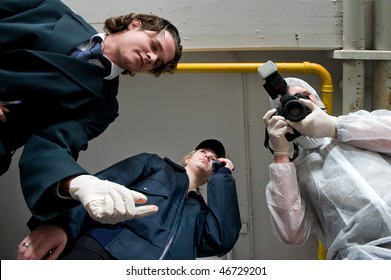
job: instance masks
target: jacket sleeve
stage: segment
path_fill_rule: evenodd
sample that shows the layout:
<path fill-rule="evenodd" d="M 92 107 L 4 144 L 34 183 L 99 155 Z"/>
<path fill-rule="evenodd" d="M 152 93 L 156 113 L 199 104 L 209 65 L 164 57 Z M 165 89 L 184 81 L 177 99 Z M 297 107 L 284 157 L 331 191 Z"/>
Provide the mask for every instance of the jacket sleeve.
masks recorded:
<path fill-rule="evenodd" d="M 227 254 L 234 246 L 238 239 L 241 226 L 241 221 L 237 196 L 235 178 L 229 174 L 216 174 L 209 179 L 207 186 L 207 202 L 209 211 L 206 217 L 205 227 L 202 242 L 202 246 L 199 248 L 197 256 L 202 257 L 212 256 L 216 255 L 221 256 Z"/>
<path fill-rule="evenodd" d="M 305 216 L 305 202 L 302 200 L 298 183 L 295 166 L 293 163 L 272 163 L 269 167 L 270 181 L 266 187 L 266 201 L 271 215 L 273 234 L 277 236 L 281 241 L 287 244 L 293 244 L 297 245 L 305 243 L 309 236 L 311 231 L 311 227 Z"/>
<path fill-rule="evenodd" d="M 29 114 L 41 127 L 46 117 L 49 121 L 48 125 L 36 129 L 27 139 L 19 163 L 20 174 L 22 190 L 28 206 L 34 215 L 38 215 L 44 219 L 51 218 L 67 208 L 75 205 L 76 201 L 60 199 L 52 194 L 51 190 L 62 180 L 68 177 L 88 173 L 85 169 L 77 163 L 79 152 L 88 148 L 88 142 L 101 134 L 118 115 L 118 103 L 115 88 L 110 96 L 105 88 L 102 92 L 102 98 L 90 92 L 82 90 L 74 85 L 75 92 L 69 92 L 71 83 L 63 82 L 64 87 L 62 91 L 54 92 L 52 97 L 49 93 L 45 96 L 57 100 L 46 109 L 26 102 L 26 109 L 25 118 L 31 129 L 34 124 L 29 118 Z M 118 86 L 118 78 L 110 82 Z M 36 115 L 31 111 L 35 109 L 41 111 Z M 69 100 L 63 100 L 60 96 L 68 96 Z"/>
<path fill-rule="evenodd" d="M 11 0 L 3 0 L 1 1 L 0 10 L 0 21 L 11 17 L 18 14 L 21 14 L 32 9 L 33 9 L 45 1 L 46 0 L 21 0 L 17 1 Z M 52 2 L 58 2 L 58 0 L 52 0 Z"/>
<path fill-rule="evenodd" d="M 360 148 L 391 155 L 391 111 L 387 110 L 377 110 L 370 112 L 362 110 L 350 114 L 338 117 L 337 125 L 336 125 L 338 133 L 338 140 Z"/>
<path fill-rule="evenodd" d="M 57 39 L 53 37 L 53 32 L 56 33 L 56 28 L 63 27 L 57 23 L 64 17 L 70 17 L 79 22 L 86 23 L 80 17 L 72 12 L 72 10 L 59 0 L 2 0 L 0 6 L 0 35 L 0 54 L 18 49 L 51 50 L 52 45 Z M 74 40 L 80 40 L 84 39 L 73 39 L 77 26 L 69 21 L 68 28 L 68 33 L 63 34 L 60 48 L 64 45 L 73 44 L 75 47 Z"/>
<path fill-rule="evenodd" d="M 102 127 L 101 130 L 96 130 L 95 122 L 103 125 L 104 121 L 87 114 L 85 117 L 66 122 L 58 123 L 43 129 L 30 136 L 25 144 L 19 163 L 22 190 L 27 204 L 32 213 L 44 219 L 48 219 L 58 214 L 68 208 L 75 206 L 78 202 L 72 199 L 63 199 L 58 196 L 52 191 L 60 181 L 68 177 L 89 173 L 77 163 L 79 152 L 88 148 L 88 141 L 98 136 L 107 127 Z"/>

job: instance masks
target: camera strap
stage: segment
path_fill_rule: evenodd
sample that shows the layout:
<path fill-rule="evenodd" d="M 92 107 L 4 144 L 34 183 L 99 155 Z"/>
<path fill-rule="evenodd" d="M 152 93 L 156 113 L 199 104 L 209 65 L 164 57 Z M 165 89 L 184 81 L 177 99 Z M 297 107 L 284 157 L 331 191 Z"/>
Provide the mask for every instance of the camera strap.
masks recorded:
<path fill-rule="evenodd" d="M 265 129 L 265 136 L 264 145 L 274 156 L 274 150 L 270 147 L 269 142 L 269 135 L 266 127 Z M 299 154 L 299 152 L 298 145 L 294 142 L 292 142 L 294 150 L 293 153 L 292 157 L 290 157 L 290 160 L 291 162 L 295 160 Z"/>

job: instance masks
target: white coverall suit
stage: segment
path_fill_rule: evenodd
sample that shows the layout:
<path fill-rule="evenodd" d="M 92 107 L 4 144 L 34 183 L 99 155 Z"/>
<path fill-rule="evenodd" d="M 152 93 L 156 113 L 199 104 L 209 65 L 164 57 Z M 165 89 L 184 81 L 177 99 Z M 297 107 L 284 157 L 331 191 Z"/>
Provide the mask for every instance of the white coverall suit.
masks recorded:
<path fill-rule="evenodd" d="M 338 135 L 337 140 L 329 137 L 315 139 L 302 136 L 294 140 L 299 145 L 299 156 L 291 163 L 273 163 L 269 165 L 270 181 L 266 188 L 266 200 L 271 214 L 274 234 L 284 243 L 298 245 L 305 243 L 311 234 L 315 233 L 323 244 L 328 250 L 327 259 L 391 259 L 391 111 L 385 110 L 377 110 L 370 113 L 362 110 L 343 116 L 339 116 L 336 125 Z M 300 85 L 310 90 L 320 100 L 315 90 L 302 80 L 291 78 L 286 78 L 288 85 Z"/>

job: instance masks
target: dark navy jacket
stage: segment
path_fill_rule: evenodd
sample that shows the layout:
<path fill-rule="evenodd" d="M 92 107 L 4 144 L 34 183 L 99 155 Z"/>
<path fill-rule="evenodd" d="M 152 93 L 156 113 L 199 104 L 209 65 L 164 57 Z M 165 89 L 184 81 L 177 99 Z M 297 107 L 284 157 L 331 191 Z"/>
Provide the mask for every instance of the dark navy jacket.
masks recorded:
<path fill-rule="evenodd" d="M 89 141 L 101 134 L 118 115 L 118 102 L 116 96 L 118 92 L 118 77 L 112 80 L 103 80 L 106 75 L 104 68 L 68 56 L 75 46 L 90 39 L 97 32 L 79 16 L 74 13 L 59 0 L 0 0 L 0 101 L 21 100 L 22 105 L 10 105 L 6 123 L 0 123 L 0 175 L 8 169 L 13 151 L 24 145 L 24 149 L 19 163 L 20 167 L 22 189 L 28 206 L 34 215 L 40 215 L 42 219 L 48 219 L 55 215 L 46 203 L 51 200 L 49 189 L 53 185 L 67 177 L 87 172 L 76 161 L 80 151 L 87 149 Z M 62 209 L 73 206 L 74 201 L 65 201 Z"/>
<path fill-rule="evenodd" d="M 193 191 L 188 192 L 189 182 L 185 169 L 166 158 L 162 159 L 158 155 L 143 153 L 126 159 L 97 174 L 99 178 L 109 180 L 124 185 L 131 189 L 145 194 L 148 198 L 147 204 L 156 204 L 160 210 L 155 214 L 147 217 L 134 219 L 121 223 L 122 229 L 111 242 L 104 247 L 114 257 L 120 259 L 193 259 L 200 257 L 223 255 L 229 252 L 237 241 L 241 227 L 241 222 L 237 197 L 235 179 L 229 174 L 216 174 L 210 177 L 207 186 L 207 204 L 202 196 Z M 65 214 L 56 221 L 65 225 L 71 240 L 76 238 L 95 227 L 105 228 L 104 226 L 92 220 L 82 206 L 79 206 Z M 116 226 L 106 226 L 107 230 L 114 229 Z"/>

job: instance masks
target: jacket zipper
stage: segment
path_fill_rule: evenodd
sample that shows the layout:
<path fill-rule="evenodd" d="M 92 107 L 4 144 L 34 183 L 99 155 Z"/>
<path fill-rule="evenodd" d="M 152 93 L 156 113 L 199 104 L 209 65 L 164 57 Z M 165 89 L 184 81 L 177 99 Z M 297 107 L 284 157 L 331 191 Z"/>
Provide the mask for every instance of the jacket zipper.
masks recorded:
<path fill-rule="evenodd" d="M 165 247 L 162 254 L 159 258 L 159 260 L 163 260 L 166 256 L 168 252 L 172 245 L 172 243 L 175 237 L 179 227 L 179 223 L 178 222 L 175 231 L 171 237 L 169 241 Z M 187 181 L 187 187 L 185 190 L 184 194 L 182 201 L 182 205 L 180 215 L 177 216 L 180 217 L 182 216 L 183 208 L 184 208 L 183 205 L 186 201 L 184 198 L 187 195 L 189 187 L 189 179 L 186 173 Z"/>

